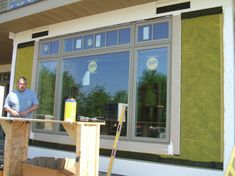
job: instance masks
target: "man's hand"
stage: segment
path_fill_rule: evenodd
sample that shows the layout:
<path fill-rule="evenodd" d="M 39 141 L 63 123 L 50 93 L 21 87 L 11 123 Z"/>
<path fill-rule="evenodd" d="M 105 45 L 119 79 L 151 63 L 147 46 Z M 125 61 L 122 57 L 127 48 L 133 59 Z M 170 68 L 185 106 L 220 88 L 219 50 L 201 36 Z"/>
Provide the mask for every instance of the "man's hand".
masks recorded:
<path fill-rule="evenodd" d="M 20 114 L 16 111 L 12 109 L 8 111 L 11 115 L 11 116 L 16 117 L 20 116 L 18 115 Z"/>
<path fill-rule="evenodd" d="M 21 111 L 23 112 L 19 112 L 19 116 L 23 117 L 27 116 L 28 112 L 29 111 Z"/>
<path fill-rule="evenodd" d="M 19 116 L 24 117 L 28 115 L 30 113 L 38 109 L 38 105 L 32 105 L 31 107 L 24 111 L 19 112 Z"/>

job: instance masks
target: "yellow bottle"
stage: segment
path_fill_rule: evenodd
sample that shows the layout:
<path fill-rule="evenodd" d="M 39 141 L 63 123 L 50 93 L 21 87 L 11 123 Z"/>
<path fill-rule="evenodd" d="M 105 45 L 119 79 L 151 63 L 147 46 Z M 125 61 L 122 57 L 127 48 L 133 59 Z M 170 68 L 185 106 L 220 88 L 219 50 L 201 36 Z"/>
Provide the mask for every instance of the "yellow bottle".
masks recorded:
<path fill-rule="evenodd" d="M 64 117 L 64 121 L 75 122 L 76 120 L 76 112 L 77 104 L 75 100 L 76 99 L 70 98 L 66 100 L 65 103 Z"/>

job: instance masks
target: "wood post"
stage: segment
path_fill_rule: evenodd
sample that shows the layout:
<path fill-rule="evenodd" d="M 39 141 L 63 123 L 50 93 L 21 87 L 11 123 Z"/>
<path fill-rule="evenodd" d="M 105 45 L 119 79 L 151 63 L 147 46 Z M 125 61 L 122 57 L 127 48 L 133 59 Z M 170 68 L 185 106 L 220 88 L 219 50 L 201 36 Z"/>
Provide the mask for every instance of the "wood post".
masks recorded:
<path fill-rule="evenodd" d="M 4 169 L 3 176 L 21 176 L 21 167 L 20 163 L 26 160 L 27 158 L 28 146 L 28 142 L 30 122 L 24 121 L 13 121 L 7 120 L 9 121 L 0 121 L 2 127 L 6 135 L 5 141 L 4 156 Z"/>
<path fill-rule="evenodd" d="M 71 138 L 75 141 L 76 149 L 76 156 L 75 171 L 75 175 L 78 176 L 98 176 L 99 170 L 99 154 L 100 134 L 100 126 L 98 123 L 97 125 L 81 124 L 74 126 L 69 125 L 67 124 L 63 124 L 64 127 Z"/>

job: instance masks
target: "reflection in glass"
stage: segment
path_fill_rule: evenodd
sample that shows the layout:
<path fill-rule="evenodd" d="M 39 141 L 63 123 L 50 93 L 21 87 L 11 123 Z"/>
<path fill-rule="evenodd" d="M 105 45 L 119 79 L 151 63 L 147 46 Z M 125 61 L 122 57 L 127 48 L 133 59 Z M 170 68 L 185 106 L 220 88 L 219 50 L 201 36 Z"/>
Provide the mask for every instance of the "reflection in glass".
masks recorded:
<path fill-rule="evenodd" d="M 50 44 L 50 54 L 58 54 L 59 50 L 59 40 L 55 40 L 57 41 L 51 41 Z"/>
<path fill-rule="evenodd" d="M 138 29 L 138 41 L 145 41 L 152 40 L 152 25 L 145 25 L 143 26 L 139 26 Z"/>
<path fill-rule="evenodd" d="M 84 38 L 84 49 L 89 49 L 93 48 L 94 44 L 94 39 L 93 34 L 91 35 L 85 35 Z"/>
<path fill-rule="evenodd" d="M 166 114 L 167 82 L 167 71 L 168 49 L 164 47 L 164 48 L 151 49 L 141 50 L 138 51 L 138 59 L 137 74 L 138 78 L 137 83 L 137 93 L 136 106 L 137 110 L 135 136 L 142 137 L 159 138 L 163 139 L 166 138 Z"/>
<path fill-rule="evenodd" d="M 105 32 L 101 33 L 99 33 L 95 35 L 95 47 L 97 48 L 106 46 L 105 45 Z"/>
<path fill-rule="evenodd" d="M 64 108 L 64 103 L 67 98 L 75 98 L 77 102 L 77 116 L 95 117 L 102 120 L 106 120 L 106 125 L 101 127 L 101 134 L 106 135 L 115 135 L 117 126 L 118 113 L 118 108 L 122 103 L 126 105 L 128 104 L 128 84 L 129 62 L 129 52 L 118 52 L 120 53 L 103 54 L 99 55 L 79 57 L 64 59 L 63 68 L 63 86 L 62 99 L 61 116 L 61 120 L 63 120 Z M 126 135 L 126 122 L 125 120 L 123 127 L 121 135 Z"/>
<path fill-rule="evenodd" d="M 44 56 L 49 55 L 50 49 L 49 51 L 50 46 L 49 48 L 49 42 L 45 43 L 42 43 L 40 46 L 40 56 Z"/>
<path fill-rule="evenodd" d="M 83 46 L 83 37 L 77 37 L 75 38 L 74 39 L 73 50 L 77 51 L 75 50 L 81 50 Z"/>
<path fill-rule="evenodd" d="M 163 23 L 158 23 L 154 24 L 153 37 L 155 39 L 167 39 L 169 36 L 169 26 L 168 22 L 161 22 Z"/>
<path fill-rule="evenodd" d="M 47 43 L 41 43 L 40 46 L 40 56 L 46 56 L 52 54 L 50 55 L 57 54 L 58 54 L 59 50 L 59 40 L 54 40 L 56 41 L 45 42 Z"/>
<path fill-rule="evenodd" d="M 40 62 L 39 67 L 39 74 L 38 89 L 37 94 L 39 101 L 40 107 L 38 111 L 37 110 L 36 118 L 39 119 L 53 119 L 54 113 L 54 99 L 55 91 L 56 71 L 56 61 L 43 61 L 45 62 Z M 49 130 L 53 130 L 53 128 L 52 124 L 40 123 L 36 123 L 35 126 L 36 129 L 42 129 Z"/>
<path fill-rule="evenodd" d="M 126 28 L 124 29 L 120 29 L 119 32 L 119 42 L 118 40 L 119 44 L 123 44 L 130 43 L 130 36 L 131 36 L 130 32 L 130 28 Z"/>
<path fill-rule="evenodd" d="M 11 1 L 7 1 L 8 6 L 8 10 L 10 10 L 22 7 L 23 6 L 25 6 L 29 4 L 34 3 L 40 0 L 9 0 Z M 2 4 L 3 2 L 6 3 L 4 1 L 1 1 Z"/>
<path fill-rule="evenodd" d="M 106 33 L 107 37 L 106 44 L 106 46 L 110 46 L 117 45 L 117 30 L 113 30 L 115 31 L 110 31 Z"/>
<path fill-rule="evenodd" d="M 64 42 L 64 52 L 69 52 L 73 50 L 73 38 L 67 38 L 69 39 L 65 39 Z"/>

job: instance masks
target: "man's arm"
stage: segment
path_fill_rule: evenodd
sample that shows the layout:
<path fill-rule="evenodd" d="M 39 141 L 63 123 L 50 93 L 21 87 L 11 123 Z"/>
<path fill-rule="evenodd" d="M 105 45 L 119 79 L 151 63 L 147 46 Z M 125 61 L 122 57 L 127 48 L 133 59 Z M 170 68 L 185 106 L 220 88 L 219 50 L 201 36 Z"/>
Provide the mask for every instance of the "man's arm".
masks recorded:
<path fill-rule="evenodd" d="M 19 113 L 18 112 L 14 110 L 9 107 L 5 107 L 4 110 L 9 113 L 12 115 L 10 116 L 17 117 L 19 116 Z"/>
<path fill-rule="evenodd" d="M 37 104 L 32 105 L 30 108 L 29 108 L 24 111 L 20 112 L 19 115 L 23 117 L 27 116 L 28 114 L 32 112 L 37 110 L 39 107 L 39 105 Z"/>
<path fill-rule="evenodd" d="M 6 98 L 5 101 L 4 106 L 4 110 L 10 114 L 10 116 L 14 117 L 18 117 L 19 115 L 18 111 L 17 111 L 11 108 L 13 107 L 10 106 L 11 102 L 10 104 L 10 99 L 15 99 L 13 98 L 14 96 L 10 93 L 9 93 Z"/>

